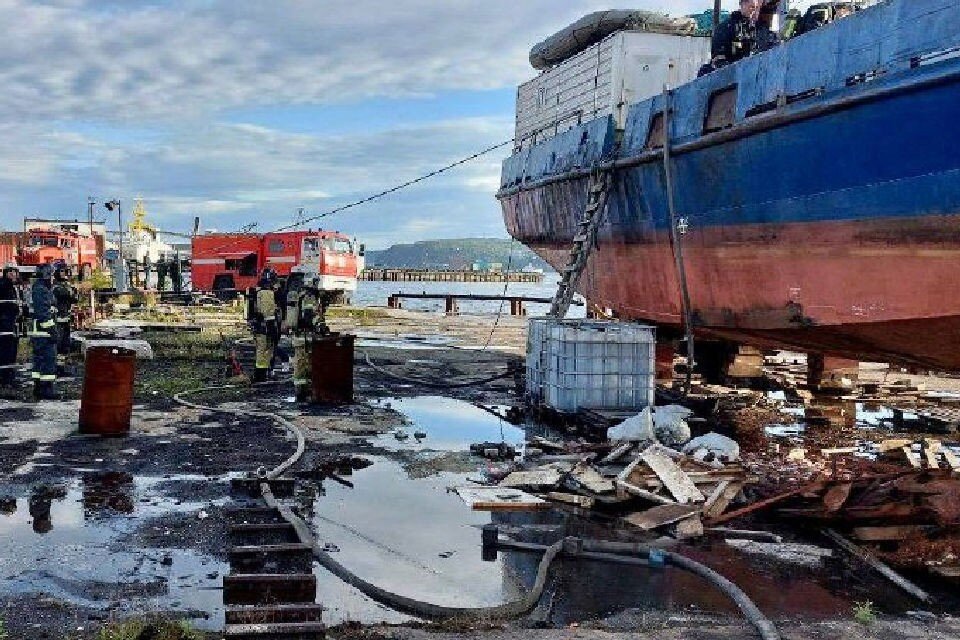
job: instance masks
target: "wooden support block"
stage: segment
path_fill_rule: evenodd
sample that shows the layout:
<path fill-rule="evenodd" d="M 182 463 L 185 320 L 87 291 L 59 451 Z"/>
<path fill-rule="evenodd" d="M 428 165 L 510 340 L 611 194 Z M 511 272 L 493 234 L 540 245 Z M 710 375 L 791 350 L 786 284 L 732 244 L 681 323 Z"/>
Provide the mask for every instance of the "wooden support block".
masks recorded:
<path fill-rule="evenodd" d="M 672 459 L 664 455 L 655 448 L 651 447 L 643 452 L 640 457 L 644 462 L 657 476 L 676 499 L 679 504 L 686 504 L 692 502 L 703 502 L 705 498 L 696 485 Z"/>
<path fill-rule="evenodd" d="M 679 540 L 686 540 L 703 537 L 705 532 L 702 520 L 698 513 L 675 524 L 673 535 Z"/>
<path fill-rule="evenodd" d="M 306 573 L 312 569 L 313 559 L 313 549 L 311 545 L 302 543 L 286 543 L 282 544 L 237 546 L 231 548 L 227 553 L 232 570 L 238 573 L 280 573 L 289 571 Z"/>
<path fill-rule="evenodd" d="M 292 543 L 300 542 L 294 526 L 286 522 L 281 523 L 245 524 L 237 524 L 229 526 L 229 532 L 232 540 L 237 546 L 256 545 L 266 545 Z"/>
<path fill-rule="evenodd" d="M 231 481 L 232 492 L 259 498 L 261 495 L 261 483 L 268 483 L 274 496 L 278 498 L 288 498 L 294 496 L 295 482 L 295 478 L 278 478 L 270 480 L 258 478 L 233 478 Z"/>

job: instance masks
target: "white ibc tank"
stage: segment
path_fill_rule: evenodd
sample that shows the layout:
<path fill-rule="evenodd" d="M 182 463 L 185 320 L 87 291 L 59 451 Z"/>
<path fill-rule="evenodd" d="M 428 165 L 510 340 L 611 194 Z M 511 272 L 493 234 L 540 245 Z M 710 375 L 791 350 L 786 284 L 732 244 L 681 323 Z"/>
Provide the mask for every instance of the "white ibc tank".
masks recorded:
<path fill-rule="evenodd" d="M 532 319 L 528 336 L 528 392 L 531 398 L 558 411 L 571 412 L 586 408 L 639 410 L 654 404 L 655 384 L 655 328 L 638 324 L 603 321 Z"/>

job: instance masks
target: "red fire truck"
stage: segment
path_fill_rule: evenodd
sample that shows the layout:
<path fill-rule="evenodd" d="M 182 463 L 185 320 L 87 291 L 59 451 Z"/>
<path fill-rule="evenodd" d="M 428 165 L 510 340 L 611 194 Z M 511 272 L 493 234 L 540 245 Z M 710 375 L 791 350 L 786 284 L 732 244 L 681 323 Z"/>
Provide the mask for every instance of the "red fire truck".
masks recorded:
<path fill-rule="evenodd" d="M 247 289 L 256 285 L 259 275 L 265 267 L 272 267 L 282 279 L 298 273 L 318 279 L 321 290 L 342 293 L 345 297 L 356 290 L 359 273 L 363 268 L 363 246 L 357 244 L 344 234 L 321 230 L 260 234 L 230 234 L 216 233 L 194 236 L 192 240 L 191 275 L 194 291 L 212 292 Z"/>
<path fill-rule="evenodd" d="M 16 262 L 17 254 L 17 247 L 19 243 L 19 233 L 0 232 L 0 268 Z"/>
<path fill-rule="evenodd" d="M 96 238 L 71 231 L 48 229 L 31 229 L 24 234 L 25 239 L 18 252 L 17 261 L 22 267 L 33 268 L 42 265 L 62 261 L 71 269 L 75 277 L 85 280 L 89 278 L 100 262 L 100 252 Z"/>

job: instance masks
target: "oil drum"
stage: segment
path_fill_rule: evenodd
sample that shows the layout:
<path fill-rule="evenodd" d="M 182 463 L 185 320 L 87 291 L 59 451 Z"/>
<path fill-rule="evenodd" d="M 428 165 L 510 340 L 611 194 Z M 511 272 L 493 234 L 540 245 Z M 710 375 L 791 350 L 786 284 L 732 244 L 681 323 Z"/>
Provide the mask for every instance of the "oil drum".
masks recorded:
<path fill-rule="evenodd" d="M 132 414 L 136 356 L 135 351 L 118 347 L 92 347 L 87 350 L 85 358 L 85 371 L 82 391 L 79 424 L 80 433 L 100 435 L 124 435 L 129 432 Z"/>
<path fill-rule="evenodd" d="M 332 334 L 313 338 L 311 357 L 312 401 L 319 404 L 347 404 L 353 401 L 354 336 L 345 334 Z"/>

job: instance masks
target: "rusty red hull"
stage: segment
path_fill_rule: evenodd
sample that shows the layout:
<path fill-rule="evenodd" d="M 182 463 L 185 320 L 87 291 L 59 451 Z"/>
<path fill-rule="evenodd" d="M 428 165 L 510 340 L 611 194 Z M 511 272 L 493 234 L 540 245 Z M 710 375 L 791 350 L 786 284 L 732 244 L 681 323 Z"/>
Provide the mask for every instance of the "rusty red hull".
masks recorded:
<path fill-rule="evenodd" d="M 884 361 L 960 371 L 960 298 L 953 293 L 960 276 L 960 215 L 906 219 L 718 227 L 694 230 L 684 238 L 686 272 L 698 335 L 763 346 L 829 354 L 861 360 Z M 643 240 L 629 243 L 606 239 L 593 254 L 578 289 L 593 303 L 615 310 L 621 318 L 650 322 L 668 329 L 681 327 L 679 285 L 668 235 L 660 231 Z M 566 263 L 569 249 L 565 243 L 530 243 L 533 249 L 558 269 Z"/>

